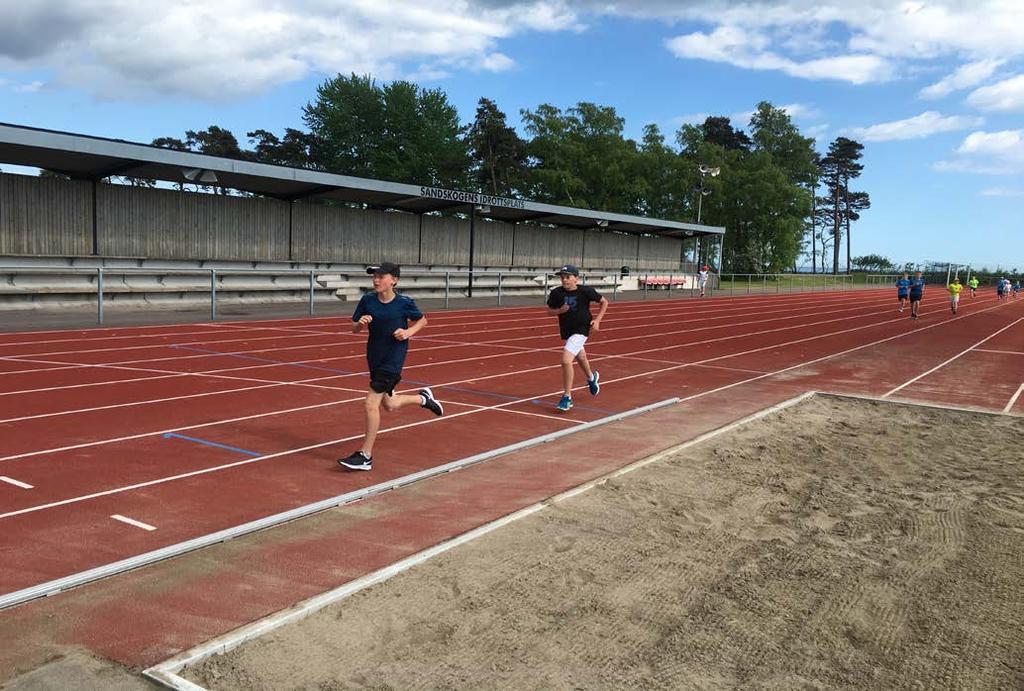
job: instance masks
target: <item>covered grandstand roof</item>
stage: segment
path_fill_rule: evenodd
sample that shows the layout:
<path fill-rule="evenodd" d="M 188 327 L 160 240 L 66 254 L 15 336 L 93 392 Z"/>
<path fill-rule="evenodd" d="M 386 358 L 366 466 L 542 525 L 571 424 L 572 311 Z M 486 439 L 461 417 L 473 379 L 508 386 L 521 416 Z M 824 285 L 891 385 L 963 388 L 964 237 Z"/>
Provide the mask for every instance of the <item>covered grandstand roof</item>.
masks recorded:
<path fill-rule="evenodd" d="M 581 228 L 599 227 L 624 232 L 686 237 L 724 234 L 725 228 L 547 204 L 523 200 L 348 176 L 175 150 L 119 140 L 0 123 L 0 162 L 46 169 L 76 178 L 99 179 L 114 175 L 138 177 L 174 183 L 204 182 L 286 200 L 321 198 L 372 205 L 417 213 L 456 209 L 476 205 L 478 216 L 509 222 L 531 221 Z"/>

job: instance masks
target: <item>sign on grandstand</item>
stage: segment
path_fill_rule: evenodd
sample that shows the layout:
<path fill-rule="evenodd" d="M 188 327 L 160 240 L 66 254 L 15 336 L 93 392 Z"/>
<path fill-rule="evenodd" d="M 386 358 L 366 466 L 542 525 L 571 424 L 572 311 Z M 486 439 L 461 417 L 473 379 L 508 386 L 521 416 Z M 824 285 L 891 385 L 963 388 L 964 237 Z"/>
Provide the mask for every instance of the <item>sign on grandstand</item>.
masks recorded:
<path fill-rule="evenodd" d="M 421 186 L 420 191 L 421 196 L 449 201 L 486 206 L 495 206 L 519 209 L 525 209 L 526 201 L 468 192 Z"/>

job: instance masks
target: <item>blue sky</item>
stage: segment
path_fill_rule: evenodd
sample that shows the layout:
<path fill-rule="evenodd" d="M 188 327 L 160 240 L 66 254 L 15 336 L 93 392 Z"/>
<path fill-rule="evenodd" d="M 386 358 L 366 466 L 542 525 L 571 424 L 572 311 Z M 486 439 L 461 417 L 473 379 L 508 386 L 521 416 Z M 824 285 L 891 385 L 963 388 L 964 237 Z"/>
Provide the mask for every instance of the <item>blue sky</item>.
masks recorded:
<path fill-rule="evenodd" d="M 637 137 L 646 123 L 656 122 L 669 137 L 682 122 L 697 122 L 708 114 L 732 116 L 739 126 L 760 99 L 788 108 L 803 132 L 817 137 L 822 151 L 839 134 L 865 143 L 865 173 L 856 186 L 870 193 L 873 207 L 854 228 L 853 254 L 880 253 L 898 261 L 934 259 L 1024 267 L 1024 3 L 1004 0 L 922 2 L 755 0 L 739 5 L 720 0 L 601 2 L 593 0 L 368 2 L 364 0 L 297 0 L 286 7 L 271 0 L 224 0 L 216 4 L 185 0 L 162 8 L 121 0 L 27 1 L 0 6 L 0 121 L 146 142 L 214 124 L 230 129 L 242 140 L 248 130 L 301 127 L 301 109 L 324 78 L 339 72 L 371 73 L 382 80 L 406 78 L 447 91 L 465 121 L 472 118 L 478 97 L 492 97 L 517 125 L 519 111 L 546 102 L 565 108 L 583 100 L 614 106 L 626 121 L 627 135 Z"/>

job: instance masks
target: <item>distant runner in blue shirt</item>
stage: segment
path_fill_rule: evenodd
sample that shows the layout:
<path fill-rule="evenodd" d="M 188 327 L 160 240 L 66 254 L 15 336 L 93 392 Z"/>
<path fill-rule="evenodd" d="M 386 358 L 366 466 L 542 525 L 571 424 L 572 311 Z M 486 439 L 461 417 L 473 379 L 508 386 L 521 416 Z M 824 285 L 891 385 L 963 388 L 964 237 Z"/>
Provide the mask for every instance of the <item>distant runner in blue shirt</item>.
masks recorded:
<path fill-rule="evenodd" d="M 369 387 L 364 406 L 366 428 L 362 448 L 337 462 L 349 470 L 370 471 L 372 466 L 372 450 L 379 427 L 381 405 L 390 412 L 415 403 L 439 416 L 443 414 L 443 407 L 434 397 L 430 388 L 419 389 L 418 395 L 395 395 L 394 390 L 400 380 L 409 345 L 409 340 L 426 326 L 427 319 L 410 297 L 396 293 L 394 289 L 400 277 L 400 266 L 386 261 L 379 266 L 368 267 L 366 271 L 373 276 L 373 291 L 362 296 L 352 317 L 354 334 L 368 327 L 367 362 L 370 376 Z"/>
<path fill-rule="evenodd" d="M 921 271 L 916 271 L 914 278 L 910 281 L 909 296 L 911 307 L 911 319 L 915 320 L 919 318 L 919 313 L 920 303 L 923 297 L 924 288 L 926 283 Z"/>
<path fill-rule="evenodd" d="M 1002 300 L 1006 298 L 1009 287 L 1009 281 L 1003 277 L 1000 277 L 996 285 L 997 289 L 997 300 Z"/>
<path fill-rule="evenodd" d="M 896 281 L 897 293 L 900 313 L 904 312 L 905 307 L 909 297 L 909 289 L 911 285 L 911 281 L 907 272 L 904 272 L 901 278 Z"/>

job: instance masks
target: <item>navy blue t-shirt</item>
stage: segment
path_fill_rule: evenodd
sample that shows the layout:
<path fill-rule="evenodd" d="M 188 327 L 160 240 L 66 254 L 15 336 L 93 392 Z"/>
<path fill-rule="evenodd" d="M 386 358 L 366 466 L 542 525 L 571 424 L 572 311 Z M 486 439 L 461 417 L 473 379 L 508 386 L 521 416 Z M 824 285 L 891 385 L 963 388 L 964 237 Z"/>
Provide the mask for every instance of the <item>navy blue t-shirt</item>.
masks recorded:
<path fill-rule="evenodd" d="M 905 279 L 901 278 L 896 281 L 896 285 L 898 290 L 898 295 L 905 295 L 912 282 L 909 278 Z"/>
<path fill-rule="evenodd" d="M 925 285 L 925 280 L 922 276 L 922 278 L 915 278 L 911 280 L 910 291 L 911 296 L 922 296 Z"/>
<path fill-rule="evenodd" d="M 377 370 L 390 374 L 401 374 L 408 349 L 409 341 L 397 341 L 393 335 L 395 330 L 407 328 L 410 321 L 416 321 L 424 317 L 412 298 L 399 294 L 392 300 L 383 304 L 375 293 L 366 293 L 361 298 L 352 317 L 352 322 L 358 322 L 361 317 L 368 314 L 373 318 L 369 326 L 369 336 L 367 344 L 367 360 L 370 372 Z"/>

